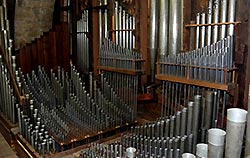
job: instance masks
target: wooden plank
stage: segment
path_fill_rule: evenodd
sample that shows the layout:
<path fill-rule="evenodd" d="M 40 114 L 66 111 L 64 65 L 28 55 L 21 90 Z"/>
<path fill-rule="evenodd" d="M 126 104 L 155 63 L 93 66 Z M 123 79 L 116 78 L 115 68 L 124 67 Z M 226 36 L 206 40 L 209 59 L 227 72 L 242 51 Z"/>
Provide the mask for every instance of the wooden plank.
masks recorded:
<path fill-rule="evenodd" d="M 129 70 L 117 68 L 110 67 L 100 66 L 99 66 L 96 68 L 100 70 L 103 71 L 101 70 L 105 71 L 116 72 L 124 74 L 133 75 L 140 75 L 145 73 L 143 71 L 133 70 Z"/>
<path fill-rule="evenodd" d="M 195 80 L 184 78 L 173 76 L 161 75 L 157 74 L 159 75 L 156 75 L 156 79 L 161 80 L 163 80 L 172 82 L 176 82 L 186 84 L 198 86 L 204 87 L 217 89 L 221 90 L 225 90 L 226 91 L 230 90 L 230 89 L 229 85 L 217 83 L 204 81 L 199 80 Z"/>

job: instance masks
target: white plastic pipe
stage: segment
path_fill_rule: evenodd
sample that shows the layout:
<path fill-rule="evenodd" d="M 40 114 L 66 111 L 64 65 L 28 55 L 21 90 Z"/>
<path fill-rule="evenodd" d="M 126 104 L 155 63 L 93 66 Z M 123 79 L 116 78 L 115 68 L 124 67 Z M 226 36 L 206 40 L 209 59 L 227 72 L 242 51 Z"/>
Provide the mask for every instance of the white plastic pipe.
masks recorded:
<path fill-rule="evenodd" d="M 132 147 L 128 147 L 126 150 L 126 156 L 129 158 L 134 158 L 136 155 L 136 149 Z"/>
<path fill-rule="evenodd" d="M 208 130 L 208 158 L 223 158 L 224 148 L 224 144 L 226 133 L 225 131 L 220 129 L 214 128 Z"/>
<path fill-rule="evenodd" d="M 208 144 L 200 143 L 201 144 L 197 144 L 196 147 L 196 157 L 199 158 L 207 158 L 208 152 Z"/>
<path fill-rule="evenodd" d="M 227 110 L 227 126 L 226 130 L 227 132 L 226 141 L 225 158 L 240 158 L 241 156 L 242 146 L 244 133 L 245 129 L 246 121 L 247 111 L 242 109 L 236 108 L 232 108 Z"/>
<path fill-rule="evenodd" d="M 183 153 L 182 156 L 182 158 L 196 158 L 195 155 L 194 155 L 190 153 Z"/>
<path fill-rule="evenodd" d="M 250 86 L 249 86 L 248 101 L 248 110 L 247 119 L 247 123 L 246 138 L 246 144 L 245 153 L 245 157 L 249 157 L 248 156 L 250 157 Z"/>

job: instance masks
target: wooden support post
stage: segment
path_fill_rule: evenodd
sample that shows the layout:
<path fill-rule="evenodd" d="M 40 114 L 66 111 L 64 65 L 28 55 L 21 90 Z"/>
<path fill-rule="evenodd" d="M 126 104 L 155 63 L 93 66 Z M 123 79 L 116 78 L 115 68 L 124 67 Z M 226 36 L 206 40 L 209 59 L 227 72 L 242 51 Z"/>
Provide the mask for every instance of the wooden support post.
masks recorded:
<path fill-rule="evenodd" d="M 145 61 L 144 65 L 145 75 L 142 75 L 141 82 L 142 85 L 148 82 L 148 79 L 147 79 L 150 74 L 150 62 L 149 58 L 148 41 L 148 1 L 142 0 L 138 0 L 134 3 L 136 3 L 136 33 L 136 47 L 142 54 L 143 58 Z"/>
<path fill-rule="evenodd" d="M 90 38 L 90 50 L 92 47 L 92 53 L 90 53 L 90 71 L 93 71 L 94 73 L 94 75 L 96 75 L 98 74 L 98 70 L 97 68 L 98 64 L 99 50 L 99 21 L 98 10 L 92 9 L 90 15 L 90 21 L 89 25 L 90 29 L 90 36 L 93 38 Z M 98 6 L 98 0 L 92 0 L 91 2 L 91 6 L 94 7 L 94 6 Z"/>

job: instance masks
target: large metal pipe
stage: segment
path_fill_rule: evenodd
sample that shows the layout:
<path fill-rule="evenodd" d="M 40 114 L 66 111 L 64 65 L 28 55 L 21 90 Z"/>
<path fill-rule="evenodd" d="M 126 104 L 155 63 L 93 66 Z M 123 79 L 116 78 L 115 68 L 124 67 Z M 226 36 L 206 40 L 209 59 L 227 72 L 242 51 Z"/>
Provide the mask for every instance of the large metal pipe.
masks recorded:
<path fill-rule="evenodd" d="M 200 110 L 201 106 L 200 108 L 201 104 L 201 95 L 196 95 L 194 98 L 193 116 L 192 125 L 193 125 L 192 129 L 193 139 L 194 137 L 193 142 L 193 153 L 195 153 L 198 136 L 198 133 L 200 125 Z"/>
<path fill-rule="evenodd" d="M 182 13 L 183 5 L 182 1 L 184 0 L 170 0 L 169 3 L 169 39 L 168 50 L 168 54 L 171 56 L 175 55 L 180 52 L 182 43 L 181 38 L 182 40 L 182 27 L 183 17 Z"/>
<path fill-rule="evenodd" d="M 250 156 L 250 86 L 249 86 L 248 101 L 248 110 L 247 119 L 247 123 L 246 138 L 246 144 L 245 153 L 245 157 Z"/>
<path fill-rule="evenodd" d="M 225 131 L 220 129 L 214 128 L 208 130 L 208 158 L 223 158 L 224 148 L 224 144 L 226 133 Z"/>
<path fill-rule="evenodd" d="M 160 12 L 159 17 L 160 15 L 159 20 L 159 32 L 160 30 L 159 37 L 159 53 L 160 57 L 162 57 L 168 55 L 167 48 L 168 50 L 168 44 L 167 46 L 168 42 L 168 1 L 164 0 L 160 0 L 159 5 Z"/>
<path fill-rule="evenodd" d="M 247 111 L 242 109 L 236 108 L 232 108 L 227 110 L 227 126 L 226 130 L 227 132 L 226 139 L 225 158 L 237 158 L 241 157 L 242 146 L 243 142 L 244 130 L 245 132 L 246 119 Z"/>
<path fill-rule="evenodd" d="M 207 158 L 208 152 L 208 144 L 199 143 L 201 144 L 197 144 L 196 147 L 196 157 L 199 158 Z"/>
<path fill-rule="evenodd" d="M 196 158 L 195 155 L 194 155 L 190 153 L 183 153 L 182 156 L 182 158 Z"/>
<path fill-rule="evenodd" d="M 219 21 L 219 0 L 215 0 L 214 2 L 213 9 L 213 23 L 218 23 Z M 216 43 L 218 40 L 218 25 L 214 25 L 213 28 L 213 30 L 212 43 Z"/>
<path fill-rule="evenodd" d="M 150 0 L 150 14 L 149 31 L 149 42 L 150 60 L 150 68 L 151 78 L 151 82 L 154 82 L 155 78 L 155 65 L 157 53 L 157 46 L 158 28 L 158 0 Z"/>
<path fill-rule="evenodd" d="M 227 10 L 227 1 L 229 0 L 221 0 L 221 4 L 220 15 L 220 22 L 222 23 L 226 22 Z M 220 37 L 218 38 L 222 39 L 226 37 L 226 25 L 221 25 L 220 28 Z"/>
<path fill-rule="evenodd" d="M 236 9 L 235 11 L 236 5 L 236 0 L 229 0 L 228 5 L 228 22 L 235 22 L 236 14 Z M 234 35 L 234 26 L 235 25 L 231 24 L 229 25 L 228 26 L 227 31 L 227 35 Z"/>

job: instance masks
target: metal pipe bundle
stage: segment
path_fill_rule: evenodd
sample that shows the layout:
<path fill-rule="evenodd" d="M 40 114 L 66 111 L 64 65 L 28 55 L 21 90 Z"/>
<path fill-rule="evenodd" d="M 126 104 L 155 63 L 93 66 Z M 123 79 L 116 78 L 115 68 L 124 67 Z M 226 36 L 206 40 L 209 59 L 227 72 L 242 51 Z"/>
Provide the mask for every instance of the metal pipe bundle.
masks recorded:
<path fill-rule="evenodd" d="M 157 41 L 158 33 L 158 1 L 154 0 L 150 0 L 150 9 L 149 26 L 149 42 L 150 60 L 150 70 L 151 82 L 154 82 L 155 78 L 155 65 L 157 53 L 158 44 L 157 46 L 158 40 Z"/>
<path fill-rule="evenodd" d="M 169 35 L 168 53 L 170 56 L 174 56 L 180 53 L 182 44 L 181 45 L 182 33 L 182 27 L 183 17 L 182 13 L 183 5 L 182 0 L 170 0 L 169 3 Z"/>
<path fill-rule="evenodd" d="M 159 29 L 161 33 L 159 33 L 159 53 L 160 57 L 164 57 L 164 56 L 168 55 L 168 23 L 169 25 L 168 20 L 168 1 L 164 0 L 160 0 L 159 5 Z"/>
<path fill-rule="evenodd" d="M 170 56 L 160 59 L 160 68 L 159 73 L 165 75 L 169 75 L 188 78 L 196 80 L 202 80 L 219 83 L 230 83 L 232 80 L 232 72 L 228 72 L 228 78 L 226 78 L 225 68 L 231 69 L 233 65 L 232 60 L 233 62 L 233 50 L 232 52 L 233 44 L 233 36 L 229 36 L 209 46 L 207 46 L 191 51 L 183 53 L 174 56 Z M 186 71 L 189 70 L 189 72 Z"/>
<path fill-rule="evenodd" d="M 114 31 L 115 43 L 120 46 L 124 48 L 131 49 L 135 49 L 135 37 L 133 33 L 133 30 L 135 30 L 135 16 L 133 15 L 131 15 L 119 5 L 118 1 L 115 1 L 114 4 L 114 29 L 116 29 L 112 31 Z M 108 36 L 105 36 L 105 38 L 108 38 Z"/>
<path fill-rule="evenodd" d="M 245 130 L 246 121 L 247 111 L 242 109 L 234 108 L 232 108 L 227 110 L 227 125 L 226 130 L 227 132 L 226 139 L 225 158 L 237 158 L 241 157 L 242 146 L 243 142 L 243 138 Z"/>
<path fill-rule="evenodd" d="M 223 130 L 215 128 L 213 128 L 208 130 L 208 158 L 223 158 L 224 149 L 224 145 L 226 134 L 227 133 Z"/>
<path fill-rule="evenodd" d="M 78 67 L 81 72 L 88 73 L 89 67 L 89 40 L 87 35 L 89 30 L 88 29 L 88 10 L 87 10 L 82 13 L 82 19 L 78 21 L 77 22 L 77 63 Z"/>
<path fill-rule="evenodd" d="M 56 138 L 57 143 L 66 143 L 72 140 L 81 138 L 84 136 L 102 131 L 107 129 L 114 128 L 124 124 L 134 122 L 134 111 L 120 99 L 109 85 L 105 83 L 105 88 L 101 89 L 97 87 L 96 81 L 92 78 L 91 84 L 93 82 L 92 88 L 87 90 L 84 83 L 76 70 L 72 65 L 70 75 L 58 66 L 57 74 L 51 71 L 50 79 L 43 68 L 40 66 L 38 72 L 33 71 L 32 74 L 22 78 L 22 83 L 25 89 L 25 93 L 33 99 L 31 107 L 31 103 L 26 106 L 37 110 L 35 118 L 39 118 L 39 121 L 33 118 L 29 109 L 23 111 L 24 115 L 18 114 L 19 117 L 23 118 L 21 122 L 21 132 L 31 144 L 30 137 L 35 128 L 29 130 L 25 128 L 29 127 L 34 122 L 41 122 L 38 124 L 46 124 L 46 129 L 48 129 L 52 136 Z M 35 145 L 35 149 L 40 153 L 43 154 L 43 150 Z M 38 141 L 37 144 L 41 146 L 45 143 Z M 29 118 L 24 117 L 27 113 Z"/>
<path fill-rule="evenodd" d="M 14 124 L 16 121 L 15 111 L 16 98 L 13 89 L 10 77 L 10 75 L 5 65 L 5 64 L 1 54 L 0 57 L 0 95 L 1 93 L 0 100 L 1 104 L 0 106 L 0 110 L 4 117 L 12 123 Z"/>

